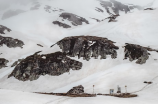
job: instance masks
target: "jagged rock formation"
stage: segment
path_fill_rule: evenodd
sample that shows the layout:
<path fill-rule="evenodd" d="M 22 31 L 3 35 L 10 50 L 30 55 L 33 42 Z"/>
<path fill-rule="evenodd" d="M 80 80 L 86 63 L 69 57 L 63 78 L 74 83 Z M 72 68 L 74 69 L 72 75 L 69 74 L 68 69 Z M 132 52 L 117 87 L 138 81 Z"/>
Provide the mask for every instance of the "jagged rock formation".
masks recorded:
<path fill-rule="evenodd" d="M 10 66 L 13 67 L 19 64 L 23 59 L 18 59 L 18 61 L 16 61 Z"/>
<path fill-rule="evenodd" d="M 71 59 L 67 57 L 66 56 L 64 53 L 60 52 L 53 53 L 49 54 L 45 54 L 41 55 L 37 54 L 40 52 L 36 52 L 36 53 L 32 55 L 27 57 L 23 60 L 16 66 L 14 70 L 8 77 L 12 77 L 12 76 L 19 80 L 24 81 L 30 80 L 30 81 L 38 79 L 41 75 L 45 75 L 47 74 L 53 76 L 58 76 L 62 74 L 70 71 L 70 69 L 74 70 L 78 70 L 81 69 L 82 65 L 82 63 Z"/>
<path fill-rule="evenodd" d="M 113 11 L 115 14 L 119 14 L 120 11 L 124 11 L 126 13 L 130 12 L 130 10 L 135 9 L 133 8 L 142 9 L 142 7 L 135 5 L 128 5 L 122 4 L 122 3 L 115 0 L 106 1 L 100 0 L 99 0 L 102 7 L 104 7 L 107 12 L 107 13 L 112 14 Z M 111 12 L 109 9 L 110 7 L 112 10 Z"/>
<path fill-rule="evenodd" d="M 95 10 L 99 12 L 105 12 L 100 8 L 96 7 Z"/>
<path fill-rule="evenodd" d="M 41 44 L 37 44 L 38 46 L 43 47 Z"/>
<path fill-rule="evenodd" d="M 81 85 L 74 87 L 67 92 L 67 94 L 83 94 L 84 92 L 84 87 Z"/>
<path fill-rule="evenodd" d="M 0 34 L 6 34 L 4 32 L 5 30 L 9 32 L 12 30 L 2 25 L 0 25 Z"/>
<path fill-rule="evenodd" d="M 124 46 L 125 50 L 124 49 L 125 54 L 125 58 L 124 59 L 130 58 L 129 59 L 130 61 L 137 60 L 136 63 L 138 64 L 142 64 L 146 63 L 146 61 L 149 57 L 150 53 L 147 52 L 150 51 L 154 51 L 158 52 L 158 50 L 152 49 L 148 47 L 143 47 L 139 45 L 126 43 L 126 46 Z"/>
<path fill-rule="evenodd" d="M 6 66 L 9 61 L 3 58 L 0 58 L 0 69 L 4 67 L 8 67 Z"/>
<path fill-rule="evenodd" d="M 84 22 L 87 24 L 89 24 L 89 22 L 84 18 L 71 13 L 63 13 L 59 16 L 62 17 L 60 18 L 67 19 L 72 22 L 72 25 L 77 26 L 78 25 L 82 25 L 83 21 Z"/>
<path fill-rule="evenodd" d="M 67 24 L 64 23 L 64 21 L 70 21 L 70 23 L 74 26 L 82 25 L 84 23 L 89 24 L 89 22 L 84 18 L 71 13 L 62 13 L 61 15 L 60 13 L 59 19 L 63 20 L 61 21 L 63 22 L 56 20 L 58 21 L 54 21 L 53 24 L 56 24 L 65 28 L 70 28 L 71 26 Z M 64 26 L 63 27 L 63 25 L 64 25 Z"/>
<path fill-rule="evenodd" d="M 61 27 L 66 28 L 70 28 L 72 27 L 68 25 L 60 22 L 58 21 L 53 21 L 53 24 L 55 24 Z"/>
<path fill-rule="evenodd" d="M 116 18 L 121 15 L 113 15 L 113 14 L 109 17 L 105 19 L 109 19 L 108 23 L 109 22 L 117 22 Z"/>
<path fill-rule="evenodd" d="M 90 18 L 96 20 L 98 22 L 100 22 L 100 20 L 95 18 Z"/>
<path fill-rule="evenodd" d="M 110 14 L 110 16 L 104 19 L 100 20 L 95 18 L 90 18 L 96 20 L 98 22 L 105 21 L 103 20 L 109 19 L 108 23 L 109 22 L 117 22 L 116 18 L 121 15 L 118 15 Z"/>
<path fill-rule="evenodd" d="M 3 46 L 4 43 L 7 47 L 11 48 L 15 47 L 19 47 L 24 48 L 22 47 L 24 44 L 21 40 L 10 38 L 12 37 L 4 37 L 0 35 L 0 46 Z"/>
<path fill-rule="evenodd" d="M 58 42 L 57 43 L 62 50 L 62 52 L 64 52 L 68 55 L 72 57 L 78 56 L 78 58 L 83 57 L 83 59 L 88 61 L 92 57 L 94 57 L 96 60 L 100 54 L 101 58 L 102 59 L 106 59 L 106 55 L 111 55 L 111 58 L 115 58 L 117 57 L 117 53 L 116 50 L 119 49 L 118 47 L 113 44 L 114 42 L 105 38 L 93 36 L 73 36 L 75 37 L 71 36 L 73 37 L 67 37 L 63 39 Z M 53 44 L 51 47 L 54 46 Z"/>
<path fill-rule="evenodd" d="M 146 10 L 155 10 L 152 8 L 145 8 L 147 9 L 143 9 Z"/>

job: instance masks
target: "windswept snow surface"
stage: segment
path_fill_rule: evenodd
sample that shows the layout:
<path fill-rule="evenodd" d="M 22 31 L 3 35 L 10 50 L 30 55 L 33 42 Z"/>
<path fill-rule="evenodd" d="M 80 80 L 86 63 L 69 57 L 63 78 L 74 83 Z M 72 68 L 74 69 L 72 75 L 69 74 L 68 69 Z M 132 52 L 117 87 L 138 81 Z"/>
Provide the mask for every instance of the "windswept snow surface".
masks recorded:
<path fill-rule="evenodd" d="M 30 0 L 24 4 L 23 0 L 19 3 L 17 0 L 17 4 L 15 3 L 11 6 L 4 7 L 0 11 L 0 18 L 2 17 L 4 12 L 17 7 L 14 10 L 20 9 L 26 12 L 4 19 L 5 20 L 0 19 L 0 24 L 12 29 L 12 32 L 7 32 L 3 36 L 16 38 L 22 40 L 25 44 L 23 49 L 19 48 L 9 48 L 5 46 L 0 47 L 0 53 L 4 53 L 0 57 L 8 59 L 10 61 L 7 67 L 0 70 L 0 104 L 75 104 L 81 104 L 79 103 L 88 104 L 134 104 L 157 104 L 158 88 L 158 53 L 154 52 L 150 52 L 151 54 L 149 59 L 145 64 L 141 65 L 136 64 L 135 61 L 131 62 L 128 60 L 123 60 L 124 56 L 124 50 L 122 47 L 127 43 L 138 44 L 144 46 L 150 46 L 151 48 L 158 49 L 158 8 L 152 11 L 148 10 L 135 11 L 131 13 L 125 14 L 122 13 L 117 19 L 119 21 L 115 22 L 108 23 L 108 20 L 103 21 L 98 23 L 89 18 L 92 17 L 100 19 L 106 17 L 106 13 L 100 13 L 94 10 L 96 6 L 103 9 L 97 0 L 75 0 L 36 0 L 41 6 L 36 10 L 30 10 L 34 3 Z M 8 75 L 12 72 L 14 68 L 10 68 L 13 62 L 19 59 L 25 58 L 35 52 L 40 51 L 45 54 L 55 52 L 60 50 L 58 46 L 50 48 L 50 46 L 58 41 L 63 38 L 70 36 L 77 36 L 79 35 L 88 35 L 104 37 L 116 42 L 115 45 L 119 46 L 118 55 L 117 59 L 111 59 L 109 55 L 106 60 L 94 59 L 89 60 L 91 61 L 86 61 L 81 59 L 73 58 L 79 61 L 83 62 L 83 69 L 76 71 L 70 71 L 70 75 L 69 72 L 59 76 L 53 76 L 45 75 L 34 81 L 27 81 L 25 82 L 19 81 L 13 77 L 7 79 Z M 126 99 L 111 97 L 102 96 L 98 96 L 93 98 L 78 98 L 62 97 L 47 95 L 43 95 L 32 93 L 33 92 L 66 92 L 73 87 L 82 84 L 85 88 L 85 92 L 89 93 L 93 92 L 93 85 L 95 85 L 94 92 L 96 93 L 109 93 L 109 89 L 113 89 L 117 90 L 117 84 L 122 88 L 122 92 L 125 92 L 125 85 L 127 85 L 127 91 L 136 93 L 139 96 L 136 98 L 130 98 Z M 59 8 L 63 9 L 68 12 L 76 14 L 85 18 L 90 22 L 90 24 L 86 24 L 75 27 L 68 29 L 64 29 L 59 27 L 52 24 L 53 21 L 56 20 L 61 12 L 47 13 L 44 9 L 45 5 L 50 5 L 54 8 Z M 120 2 L 124 3 L 128 3 L 138 4 L 132 0 L 120 0 Z M 143 83 L 145 81 L 151 81 L 154 83 L 144 88 L 147 85 Z M 143 5 L 153 2 L 152 0 L 142 1 Z M 44 47 L 37 46 L 38 43 L 44 46 Z M 12 6 L 16 4 L 21 6 Z M 155 8 L 158 5 L 153 4 Z M 2 2 L 7 5 L 4 1 Z"/>

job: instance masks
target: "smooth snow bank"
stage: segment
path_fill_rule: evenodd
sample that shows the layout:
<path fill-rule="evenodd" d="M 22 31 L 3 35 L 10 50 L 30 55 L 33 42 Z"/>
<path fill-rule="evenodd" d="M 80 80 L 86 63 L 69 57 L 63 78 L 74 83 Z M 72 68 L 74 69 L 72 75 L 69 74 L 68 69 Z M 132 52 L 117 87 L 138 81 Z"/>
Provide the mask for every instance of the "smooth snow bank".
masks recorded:
<path fill-rule="evenodd" d="M 100 96 L 88 98 L 84 98 L 80 97 L 76 98 L 66 97 L 57 96 L 47 95 L 38 94 L 25 92 L 16 91 L 8 90 L 4 90 L 0 89 L 0 100 L 1 104 L 82 104 L 80 103 L 85 104 L 106 104 L 104 103 L 113 104 L 157 104 L 157 102 L 152 98 L 141 97 L 135 98 L 123 98 L 112 97 Z M 156 98 L 155 96 L 154 98 Z"/>

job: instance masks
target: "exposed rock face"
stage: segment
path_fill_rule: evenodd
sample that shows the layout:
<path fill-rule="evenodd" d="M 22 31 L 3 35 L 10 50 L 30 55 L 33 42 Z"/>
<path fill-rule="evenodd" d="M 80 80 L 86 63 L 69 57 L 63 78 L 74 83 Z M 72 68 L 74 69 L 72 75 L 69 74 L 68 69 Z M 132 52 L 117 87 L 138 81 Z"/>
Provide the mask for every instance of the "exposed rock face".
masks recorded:
<path fill-rule="evenodd" d="M 18 61 L 16 61 L 10 66 L 13 67 L 20 63 L 23 59 L 18 59 Z"/>
<path fill-rule="evenodd" d="M 76 26 L 81 25 L 84 23 L 89 24 L 89 22 L 84 18 L 71 13 L 64 13 L 60 14 L 59 18 L 63 20 L 61 21 L 54 21 L 53 24 L 56 24 L 65 28 L 70 28 L 71 26 L 67 24 L 63 22 L 67 21 L 71 21 L 69 22 L 73 25 L 72 26 Z M 64 25 L 64 26 L 63 27 L 63 25 Z"/>
<path fill-rule="evenodd" d="M 147 9 L 143 9 L 146 10 L 155 10 L 152 8 L 145 8 Z"/>
<path fill-rule="evenodd" d="M 72 27 L 68 25 L 60 22 L 58 21 L 53 21 L 53 24 L 55 24 L 61 27 L 66 28 L 70 28 Z"/>
<path fill-rule="evenodd" d="M 121 15 L 111 15 L 111 16 L 106 19 L 109 19 L 108 23 L 109 22 L 117 22 L 116 18 Z"/>
<path fill-rule="evenodd" d="M 43 45 L 39 44 L 37 44 L 38 46 L 43 47 Z"/>
<path fill-rule="evenodd" d="M 8 67 L 6 66 L 9 61 L 3 58 L 0 58 L 0 69 L 4 67 Z"/>
<path fill-rule="evenodd" d="M 24 81 L 30 80 L 30 81 L 38 79 L 41 75 L 45 75 L 47 74 L 53 76 L 58 76 L 62 74 L 70 71 L 70 69 L 74 70 L 78 70 L 81 69 L 82 65 L 82 63 L 71 59 L 67 57 L 66 56 L 65 54 L 61 52 L 51 53 L 52 54 L 39 55 L 38 52 L 34 54 L 30 56 L 29 56 L 23 60 L 16 66 L 14 70 L 8 77 L 14 76 L 15 78 L 19 80 Z"/>
<path fill-rule="evenodd" d="M 84 22 L 87 24 L 89 24 L 89 22 L 84 18 L 71 13 L 63 13 L 59 16 L 63 18 L 63 19 L 67 19 L 72 22 L 72 25 L 77 26 L 78 25 L 82 25 L 83 21 Z"/>
<path fill-rule="evenodd" d="M 139 45 L 133 44 L 128 44 L 127 42 L 125 47 L 124 45 L 125 49 L 124 51 L 125 53 L 125 58 L 124 59 L 130 58 L 129 59 L 130 61 L 137 60 L 136 63 L 138 64 L 142 64 L 146 63 L 146 61 L 149 57 L 150 53 L 147 52 L 150 51 L 154 51 L 158 52 L 157 50 L 149 48 L 150 47 L 143 47 Z"/>
<path fill-rule="evenodd" d="M 105 12 L 100 8 L 96 7 L 95 10 L 99 12 Z"/>
<path fill-rule="evenodd" d="M 96 60 L 100 54 L 101 58 L 102 59 L 106 59 L 106 55 L 111 55 L 111 58 L 115 58 L 117 57 L 117 53 L 116 50 L 119 49 L 119 48 L 112 43 L 115 43 L 111 41 L 106 38 L 91 36 L 76 36 L 72 37 L 67 37 L 58 42 L 57 43 L 62 50 L 62 52 L 64 52 L 68 55 L 72 57 L 78 56 L 78 58 L 83 57 L 83 59 L 88 61 L 92 57 L 94 57 Z"/>
<path fill-rule="evenodd" d="M 21 40 L 10 38 L 12 37 L 4 37 L 0 35 L 0 46 L 3 46 L 4 43 L 7 47 L 11 48 L 16 47 L 21 47 L 21 49 L 24 44 Z"/>
<path fill-rule="evenodd" d="M 83 94 L 84 92 L 84 87 L 81 85 L 74 87 L 67 92 L 67 94 Z"/>
<path fill-rule="evenodd" d="M 102 7 L 104 7 L 107 12 L 107 13 L 112 14 L 113 11 L 115 14 L 119 14 L 120 11 L 124 11 L 125 13 L 130 12 L 130 9 L 135 9 L 133 8 L 142 9 L 142 7 L 133 5 L 128 5 L 122 4 L 122 3 L 115 0 L 106 1 L 100 0 L 100 5 L 101 3 Z M 112 10 L 112 12 L 108 9 L 111 8 Z"/>
<path fill-rule="evenodd" d="M 0 25 L 0 34 L 6 34 L 4 32 L 5 30 L 9 32 L 12 30 L 4 26 Z"/>

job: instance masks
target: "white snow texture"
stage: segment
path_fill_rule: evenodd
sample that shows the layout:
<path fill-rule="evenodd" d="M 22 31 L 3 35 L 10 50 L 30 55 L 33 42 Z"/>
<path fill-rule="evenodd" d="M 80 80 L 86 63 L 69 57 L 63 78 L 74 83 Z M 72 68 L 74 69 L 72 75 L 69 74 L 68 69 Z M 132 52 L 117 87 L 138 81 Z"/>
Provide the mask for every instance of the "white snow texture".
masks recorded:
<path fill-rule="evenodd" d="M 11 32 L 5 32 L 4 37 L 13 37 L 22 40 L 25 44 L 22 49 L 20 48 L 9 48 L 5 45 L 0 48 L 0 53 L 3 53 L 0 58 L 5 58 L 9 60 L 8 67 L 0 69 L 0 104 L 82 104 L 146 104 L 158 104 L 158 59 L 158 53 L 154 52 L 150 52 L 151 54 L 146 63 L 142 65 L 136 64 L 135 61 L 131 62 L 128 60 L 123 60 L 124 56 L 124 50 L 122 47 L 127 43 L 138 44 L 144 46 L 150 46 L 151 48 L 158 49 L 158 0 L 117 0 L 124 4 L 131 4 L 143 6 L 153 7 L 155 10 L 136 10 L 136 9 L 129 13 L 120 12 L 120 16 L 117 18 L 117 22 L 112 22 L 108 23 L 108 20 L 97 22 L 90 18 L 96 18 L 101 20 L 109 16 L 105 9 L 100 4 L 99 0 L 0 0 L 0 25 L 6 26 L 12 30 Z M 50 48 L 51 45 L 64 38 L 70 36 L 78 36 L 80 35 L 105 37 L 115 42 L 115 45 L 119 46 L 118 55 L 117 59 L 111 59 L 109 55 L 106 60 L 94 59 L 93 58 L 89 61 L 73 58 L 83 63 L 82 69 L 68 73 L 58 76 L 50 76 L 48 75 L 42 76 L 38 79 L 33 81 L 20 81 L 14 78 L 15 77 L 8 78 L 8 75 L 15 69 L 10 67 L 13 62 L 19 59 L 24 58 L 38 51 L 42 51 L 41 54 L 51 53 L 62 50 L 57 46 Z M 127 87 L 127 92 L 135 92 L 139 96 L 135 98 L 120 98 L 104 96 L 100 96 L 89 98 L 76 98 L 57 96 L 36 94 L 32 92 L 66 92 L 76 85 L 83 85 L 86 93 L 93 93 L 93 85 L 95 85 L 94 90 L 95 93 L 109 93 L 109 89 L 113 89 L 117 90 L 117 85 L 121 86 L 122 92 L 125 92 L 125 84 Z M 85 24 L 66 29 L 53 24 L 52 22 L 57 20 L 61 12 L 54 12 L 48 13 L 43 8 L 47 5 L 56 8 L 62 9 L 66 12 L 72 13 L 82 17 L 89 21 L 89 24 Z M 2 19 L 4 13 L 10 10 L 14 11 L 18 10 L 25 11 L 15 15 L 10 15 L 10 18 Z M 154 83 L 150 85 L 141 90 L 146 85 L 143 81 L 151 81 Z M 96 6 L 105 11 L 102 13 L 95 10 Z M 35 5 L 40 5 L 37 9 L 31 10 Z M 37 46 L 38 43 L 44 46 L 44 47 Z"/>

